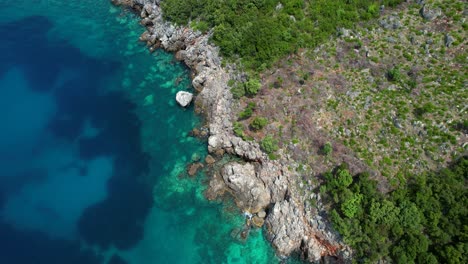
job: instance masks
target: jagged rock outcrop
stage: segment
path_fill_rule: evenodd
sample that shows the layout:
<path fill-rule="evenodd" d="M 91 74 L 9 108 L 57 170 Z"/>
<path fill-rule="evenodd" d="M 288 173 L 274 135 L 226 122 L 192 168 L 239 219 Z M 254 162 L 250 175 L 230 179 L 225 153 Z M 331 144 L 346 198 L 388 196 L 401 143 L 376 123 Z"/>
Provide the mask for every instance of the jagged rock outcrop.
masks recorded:
<path fill-rule="evenodd" d="M 242 158 L 246 163 L 231 162 L 222 166 L 220 171 L 214 171 L 205 195 L 209 199 L 215 199 L 227 191 L 234 197 L 238 206 L 249 214 L 254 226 L 260 227 L 265 223 L 267 227 L 267 236 L 280 256 L 287 256 L 293 252 L 302 251 L 305 259 L 318 262 L 323 256 L 343 256 L 349 250 L 329 228 L 329 224 L 323 219 L 310 214 L 304 206 L 304 199 L 295 188 L 298 175 L 288 169 L 294 162 L 282 156 L 278 161 L 271 161 L 261 150 L 258 143 L 245 141 L 233 134 L 232 117 L 233 97 L 227 84 L 231 76 L 221 65 L 218 49 L 209 43 L 210 34 L 204 34 L 185 27 L 177 27 L 163 20 L 158 0 L 111 0 L 116 4 L 125 5 L 138 11 L 142 19 L 140 23 L 148 29 L 140 36 L 140 40 L 145 42 L 151 51 L 161 47 L 168 51 L 174 51 L 176 58 L 184 62 L 193 71 L 192 85 L 198 93 L 195 99 L 195 110 L 205 116 L 209 128 L 208 151 L 218 157 L 225 152 Z"/>
<path fill-rule="evenodd" d="M 258 213 L 269 205 L 270 201 L 270 193 L 261 180 L 256 177 L 256 172 L 254 167 L 251 163 L 241 164 L 235 162 L 225 164 L 222 170 L 222 175 L 225 182 L 230 191 L 232 192 L 238 206 L 245 211 L 251 214 Z"/>

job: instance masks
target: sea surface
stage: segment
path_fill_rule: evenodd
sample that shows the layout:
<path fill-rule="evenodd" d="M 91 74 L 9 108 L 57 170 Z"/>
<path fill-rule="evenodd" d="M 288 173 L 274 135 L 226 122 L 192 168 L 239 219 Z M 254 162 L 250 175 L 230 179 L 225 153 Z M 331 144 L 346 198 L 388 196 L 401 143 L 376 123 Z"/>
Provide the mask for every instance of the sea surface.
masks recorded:
<path fill-rule="evenodd" d="M 203 197 L 206 176 L 201 173 L 194 178 L 185 176 L 186 165 L 193 160 L 205 158 L 206 144 L 188 135 L 189 131 L 201 124 L 200 118 L 195 115 L 192 108 L 184 109 L 177 106 L 174 99 L 176 92 L 180 90 L 192 91 L 188 69 L 174 59 L 174 55 L 160 51 L 150 54 L 144 45 L 138 42 L 138 37 L 144 30 L 132 12 L 112 6 L 108 0 L 0 0 L 0 264 L 99 264 L 204 263 L 278 263 L 273 251 L 265 238 L 262 230 L 252 230 L 247 241 L 241 241 L 235 238 L 245 219 L 232 203 L 208 202 Z"/>

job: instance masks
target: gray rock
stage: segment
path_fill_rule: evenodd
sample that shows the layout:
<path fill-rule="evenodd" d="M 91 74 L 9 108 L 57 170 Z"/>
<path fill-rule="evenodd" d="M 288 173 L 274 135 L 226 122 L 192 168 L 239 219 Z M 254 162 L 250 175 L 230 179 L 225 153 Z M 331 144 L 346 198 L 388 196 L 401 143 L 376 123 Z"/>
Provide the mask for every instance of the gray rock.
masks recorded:
<path fill-rule="evenodd" d="M 178 91 L 176 95 L 176 101 L 183 107 L 187 107 L 191 102 L 193 98 L 193 94 L 188 92 L 182 91 Z"/>
<path fill-rule="evenodd" d="M 339 36 L 344 37 L 345 37 L 345 38 L 350 36 L 350 30 L 343 28 L 339 28 L 338 32 L 339 34 Z"/>
<path fill-rule="evenodd" d="M 264 184 L 256 176 L 254 165 L 248 163 L 246 164 L 241 164 L 234 162 L 224 165 L 222 172 L 222 176 L 226 184 L 235 198 L 237 205 L 244 211 L 255 213 L 259 212 L 268 206 L 270 202 L 270 195 Z"/>
<path fill-rule="evenodd" d="M 379 24 L 382 28 L 387 29 L 395 29 L 393 30 L 400 28 L 401 26 L 400 18 L 398 16 L 394 16 L 393 15 L 389 16 L 380 20 L 379 19 Z"/>
<path fill-rule="evenodd" d="M 441 15 L 441 10 L 437 8 L 438 9 L 431 9 L 425 5 L 423 5 L 419 12 L 421 16 L 425 19 L 429 21 L 433 20 Z"/>
<path fill-rule="evenodd" d="M 391 37 L 387 37 L 387 42 L 392 43 L 396 43 L 396 42 L 395 38 Z"/>
<path fill-rule="evenodd" d="M 267 217 L 266 216 L 266 212 L 262 210 L 263 211 L 258 212 L 257 216 L 258 214 L 258 217 L 263 218 Z"/>
<path fill-rule="evenodd" d="M 277 251 L 280 256 L 288 256 L 295 251 L 298 251 L 301 245 L 302 239 L 307 230 L 299 220 L 301 218 L 300 211 L 294 202 L 283 201 L 275 204 L 269 215 L 266 219 L 267 233 L 268 238 Z"/>
<path fill-rule="evenodd" d="M 447 34 L 446 33 L 444 39 L 445 45 L 446 47 L 450 47 L 453 43 L 455 40 L 451 35 Z"/>

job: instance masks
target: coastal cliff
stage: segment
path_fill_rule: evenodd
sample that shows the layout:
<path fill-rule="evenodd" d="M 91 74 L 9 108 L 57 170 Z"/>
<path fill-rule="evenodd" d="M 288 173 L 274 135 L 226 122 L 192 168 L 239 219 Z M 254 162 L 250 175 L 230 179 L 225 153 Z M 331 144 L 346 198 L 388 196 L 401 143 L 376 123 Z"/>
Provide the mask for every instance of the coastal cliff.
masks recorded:
<path fill-rule="evenodd" d="M 128 7 L 136 11 L 141 16 L 141 23 L 146 29 L 139 39 L 146 43 L 151 51 L 161 48 L 175 53 L 176 58 L 184 62 L 193 72 L 192 84 L 197 93 L 195 99 L 196 111 L 205 117 L 209 133 L 208 138 L 208 152 L 218 158 L 226 154 L 239 157 L 243 161 L 233 161 L 226 163 L 219 162 L 213 171 L 206 195 L 208 199 L 215 199 L 227 192 L 231 194 L 239 208 L 249 217 L 248 222 L 257 227 L 266 226 L 267 237 L 280 257 L 287 257 L 294 253 L 299 253 L 303 259 L 312 262 L 319 261 L 324 258 L 347 262 L 350 258 L 350 250 L 330 227 L 330 223 L 322 217 L 324 210 L 319 194 L 303 194 L 299 189 L 301 175 L 295 170 L 296 164 L 289 156 L 280 154 L 278 160 L 270 160 L 266 154 L 262 152 L 258 143 L 251 141 L 245 141 L 233 134 L 233 97 L 227 83 L 233 76 L 232 71 L 222 66 L 218 48 L 209 43 L 210 34 L 204 34 L 186 27 L 178 27 L 164 20 L 159 5 L 161 1 L 139 0 L 112 0 L 114 4 Z M 313 207 L 304 201 L 314 199 L 317 204 Z"/>

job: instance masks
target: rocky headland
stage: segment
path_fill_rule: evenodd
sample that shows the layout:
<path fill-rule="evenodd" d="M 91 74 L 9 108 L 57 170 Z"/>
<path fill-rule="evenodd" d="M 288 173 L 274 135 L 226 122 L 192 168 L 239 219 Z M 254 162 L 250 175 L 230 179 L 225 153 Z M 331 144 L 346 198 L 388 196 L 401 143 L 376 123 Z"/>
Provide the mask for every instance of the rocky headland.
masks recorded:
<path fill-rule="evenodd" d="M 216 169 L 211 170 L 211 179 L 205 196 L 209 199 L 216 199 L 227 192 L 232 195 L 237 205 L 246 215 L 248 225 L 259 227 L 265 225 L 267 237 L 280 257 L 287 257 L 294 253 L 300 254 L 304 260 L 312 262 L 323 260 L 345 262 L 349 261 L 351 254 L 350 250 L 330 227 L 330 223 L 324 218 L 324 210 L 319 194 L 303 194 L 299 188 L 301 176 L 294 168 L 298 165 L 289 157 L 280 153 L 278 160 L 270 160 L 266 154 L 262 152 L 258 143 L 251 141 L 245 141 L 233 134 L 233 97 L 228 86 L 228 80 L 237 78 L 232 71 L 221 66 L 221 60 L 218 49 L 209 42 L 210 33 L 204 34 L 186 27 L 180 27 L 164 21 L 159 4 L 161 0 L 111 0 L 114 4 L 133 9 L 141 16 L 141 24 L 147 29 L 139 39 L 146 43 L 151 51 L 161 48 L 174 53 L 177 59 L 183 61 L 193 72 L 192 84 L 197 93 L 194 98 L 196 111 L 205 117 L 208 129 L 209 166 Z M 241 158 L 234 161 L 224 161 L 220 158 L 225 154 Z M 317 203 L 313 207 L 305 201 L 313 198 Z"/>

